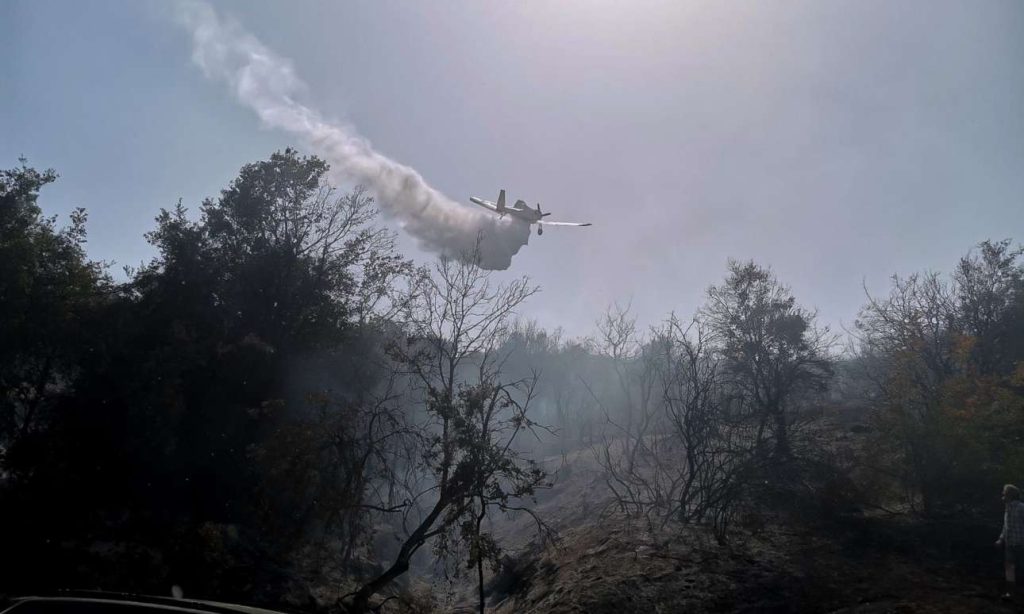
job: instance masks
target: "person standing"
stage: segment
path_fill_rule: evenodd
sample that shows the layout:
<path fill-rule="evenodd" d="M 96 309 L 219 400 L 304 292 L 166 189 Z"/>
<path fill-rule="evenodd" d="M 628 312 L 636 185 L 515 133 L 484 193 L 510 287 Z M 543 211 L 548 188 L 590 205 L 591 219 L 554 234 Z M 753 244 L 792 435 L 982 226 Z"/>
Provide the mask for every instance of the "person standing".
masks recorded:
<path fill-rule="evenodd" d="M 1003 599 L 1013 599 L 1017 593 L 1017 569 L 1024 565 L 1024 504 L 1021 500 L 1021 491 L 1015 486 L 1009 483 L 1003 487 L 1002 498 L 1005 507 L 1003 529 L 995 545 L 1004 549 L 1004 569 L 1006 584 L 1006 588 Z"/>

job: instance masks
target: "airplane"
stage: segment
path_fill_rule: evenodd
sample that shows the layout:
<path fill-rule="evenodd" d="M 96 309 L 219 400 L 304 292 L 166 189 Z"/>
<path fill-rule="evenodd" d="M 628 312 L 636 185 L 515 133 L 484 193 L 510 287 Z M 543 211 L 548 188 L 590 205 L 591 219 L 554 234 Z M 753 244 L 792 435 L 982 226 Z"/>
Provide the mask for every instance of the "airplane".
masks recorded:
<path fill-rule="evenodd" d="M 591 226 L 591 223 L 544 221 L 541 219 L 551 214 L 542 212 L 539 202 L 535 208 L 531 208 L 522 200 L 517 200 L 512 207 L 505 207 L 505 190 L 501 189 L 496 203 L 476 197 L 469 198 L 472 202 L 498 214 L 503 217 L 507 214 L 518 220 L 531 224 L 537 224 L 537 235 L 543 235 L 543 226 L 574 226 L 578 227 Z"/>

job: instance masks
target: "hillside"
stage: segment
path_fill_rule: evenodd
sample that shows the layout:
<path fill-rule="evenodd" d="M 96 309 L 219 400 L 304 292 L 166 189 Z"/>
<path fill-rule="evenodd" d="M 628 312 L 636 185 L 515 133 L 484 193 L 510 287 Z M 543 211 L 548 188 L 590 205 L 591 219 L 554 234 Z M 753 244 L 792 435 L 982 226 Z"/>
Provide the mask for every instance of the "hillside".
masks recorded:
<path fill-rule="evenodd" d="M 497 574 L 490 575 L 487 584 L 488 611 L 502 614 L 660 612 L 830 612 L 847 614 L 1009 612 L 1018 611 L 1000 599 L 1001 554 L 992 547 L 991 527 L 965 524 L 932 524 L 906 519 L 852 515 L 805 527 L 784 523 L 744 527 L 728 545 L 718 545 L 706 529 L 673 524 L 651 531 L 640 523 L 624 520 L 612 512 L 599 471 L 589 450 L 547 461 L 560 467 L 555 487 L 540 496 L 537 510 L 560 531 L 557 542 L 540 549 L 530 540 L 534 533 L 528 520 L 521 517 L 493 528 L 513 547 Z M 464 585 L 457 605 L 440 611 L 475 612 L 475 586 Z"/>

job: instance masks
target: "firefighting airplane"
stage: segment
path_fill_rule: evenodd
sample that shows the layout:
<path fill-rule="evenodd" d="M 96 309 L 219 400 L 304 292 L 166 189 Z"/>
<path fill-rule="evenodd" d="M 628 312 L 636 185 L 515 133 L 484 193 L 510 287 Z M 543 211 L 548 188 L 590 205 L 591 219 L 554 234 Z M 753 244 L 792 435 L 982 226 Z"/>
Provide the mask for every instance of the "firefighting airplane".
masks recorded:
<path fill-rule="evenodd" d="M 517 200 L 512 207 L 505 207 L 505 190 L 501 189 L 496 203 L 475 197 L 469 198 L 472 202 L 498 214 L 503 217 L 509 215 L 518 220 L 531 224 L 537 224 L 537 235 L 543 235 L 543 226 L 574 226 L 578 227 L 591 226 L 591 223 L 546 221 L 541 219 L 551 214 L 542 212 L 538 202 L 536 208 L 531 208 L 522 200 Z"/>

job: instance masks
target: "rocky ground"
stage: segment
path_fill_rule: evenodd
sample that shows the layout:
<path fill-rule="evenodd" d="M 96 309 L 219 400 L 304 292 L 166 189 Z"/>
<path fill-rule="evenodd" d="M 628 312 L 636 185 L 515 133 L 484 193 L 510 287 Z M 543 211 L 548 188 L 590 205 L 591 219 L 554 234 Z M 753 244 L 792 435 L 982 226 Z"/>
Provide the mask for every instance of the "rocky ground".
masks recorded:
<path fill-rule="evenodd" d="M 514 553 L 488 581 L 488 610 L 500 614 L 620 613 L 823 612 L 848 614 L 1005 612 L 1024 611 L 1024 607 L 1001 601 L 1002 556 L 993 546 L 992 526 L 963 523 L 928 523 L 902 516 L 849 515 L 811 523 L 782 521 L 739 530 L 727 546 L 716 543 L 704 528 L 670 525 L 656 531 L 615 517 L 608 506 L 598 469 L 583 456 L 560 462 L 561 476 L 555 488 L 541 497 L 536 508 L 559 528 L 560 540 L 542 548 L 528 542 L 535 533 L 526 518 L 493 527 Z M 467 585 L 452 605 L 441 611 L 476 612 L 475 587 Z"/>
<path fill-rule="evenodd" d="M 492 585 L 494 612 L 510 613 L 733 612 L 791 612 L 896 613 L 1009 612 L 1015 609 L 999 600 L 999 560 L 996 552 L 987 568 L 971 572 L 956 565 L 919 559 L 897 549 L 863 549 L 853 552 L 844 542 L 849 536 L 826 539 L 808 534 L 769 532 L 726 546 L 717 545 L 699 531 L 672 528 L 654 535 L 616 522 L 566 532 L 559 544 L 538 555 L 524 555 L 509 563 Z"/>
<path fill-rule="evenodd" d="M 774 517 L 772 521 L 739 528 L 726 546 L 717 543 L 705 528 L 670 524 L 658 530 L 617 517 L 592 453 L 580 451 L 572 455 L 550 458 L 545 462 L 556 479 L 554 488 L 540 493 L 534 509 L 559 531 L 558 542 L 538 546 L 536 528 L 530 517 L 490 518 L 489 530 L 500 540 L 508 555 L 498 573 L 487 572 L 487 611 L 499 614 L 540 614 L 705 613 L 720 612 L 759 613 L 819 612 L 835 614 L 1024 612 L 1024 607 L 1001 601 L 1002 554 L 994 547 L 993 524 L 972 524 L 966 521 L 926 522 L 908 516 L 855 513 L 815 519 Z M 478 611 L 476 585 L 469 579 L 444 586 L 420 578 L 406 586 L 419 586 L 417 612 L 466 614 Z M 403 609 L 394 604 L 383 609 L 397 612 Z"/>

